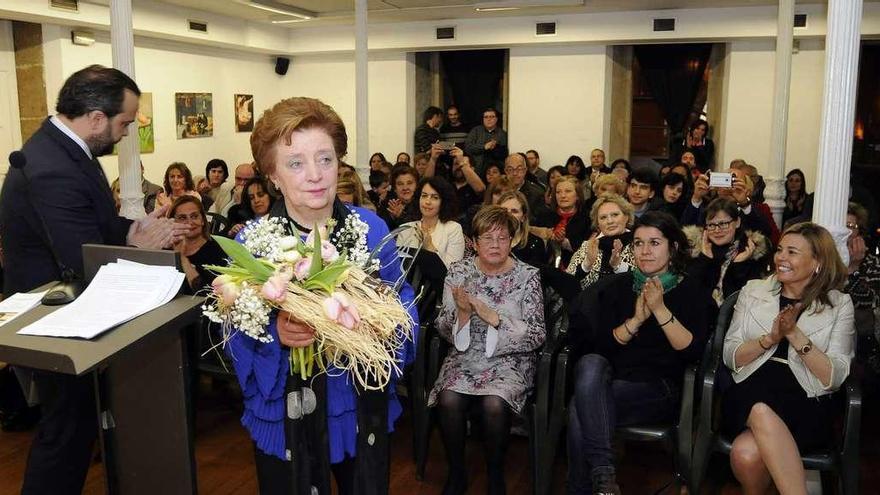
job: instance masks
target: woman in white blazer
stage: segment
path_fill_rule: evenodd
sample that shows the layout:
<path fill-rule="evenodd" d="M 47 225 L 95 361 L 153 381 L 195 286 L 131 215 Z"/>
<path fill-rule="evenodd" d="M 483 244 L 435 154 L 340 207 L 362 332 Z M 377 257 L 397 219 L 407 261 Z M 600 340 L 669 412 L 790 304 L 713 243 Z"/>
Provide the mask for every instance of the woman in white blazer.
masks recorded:
<path fill-rule="evenodd" d="M 749 281 L 739 294 L 731 324 L 724 342 L 723 360 L 731 371 L 735 383 L 725 394 L 722 405 L 722 429 L 735 438 L 731 455 L 731 466 L 745 494 L 764 494 L 773 482 L 781 494 L 806 494 L 806 485 L 800 452 L 830 443 L 833 408 L 830 398 L 848 376 L 855 346 L 854 313 L 850 296 L 839 292 L 847 278 L 847 271 L 827 230 L 813 223 L 806 222 L 793 225 L 784 232 L 774 257 L 775 271 L 769 278 Z"/>
<path fill-rule="evenodd" d="M 418 206 L 418 220 L 404 224 L 414 227 L 401 233 L 397 241 L 400 247 L 416 248 L 421 244 L 423 252 L 435 253 L 447 270 L 452 263 L 463 259 L 465 248 L 464 236 L 460 224 L 455 221 L 457 213 L 455 188 L 444 179 L 439 177 L 425 177 L 419 183 L 413 197 L 419 201 L 410 203 L 412 207 Z"/>

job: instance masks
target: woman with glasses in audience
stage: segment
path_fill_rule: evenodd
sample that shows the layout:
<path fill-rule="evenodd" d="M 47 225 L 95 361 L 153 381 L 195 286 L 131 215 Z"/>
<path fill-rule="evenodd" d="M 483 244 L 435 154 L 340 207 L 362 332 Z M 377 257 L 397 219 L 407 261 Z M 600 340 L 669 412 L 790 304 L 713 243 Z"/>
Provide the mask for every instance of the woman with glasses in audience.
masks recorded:
<path fill-rule="evenodd" d="M 868 249 L 864 235 L 868 228 L 869 216 L 867 210 L 857 203 L 849 202 L 846 225 L 850 232 L 847 242 L 849 261 L 847 268 L 848 277 L 846 285 L 843 291 L 851 296 L 854 305 L 856 330 L 858 335 L 857 356 L 858 360 L 867 365 L 870 372 L 869 378 L 875 380 L 880 377 L 880 325 L 878 309 L 880 305 L 880 258 L 875 251 Z"/>
<path fill-rule="evenodd" d="M 394 229 L 405 223 L 414 219 L 417 205 L 410 206 L 419 180 L 417 171 L 408 165 L 397 164 L 393 167 L 390 179 L 392 189 L 378 209 L 378 214 L 385 222 L 390 230 Z"/>
<path fill-rule="evenodd" d="M 847 271 L 827 230 L 816 224 L 804 221 L 785 230 L 774 256 L 775 272 L 768 278 L 749 281 L 740 292 L 723 346 L 723 361 L 731 371 L 735 384 L 727 390 L 722 400 L 722 430 L 734 439 L 730 459 L 731 468 L 746 494 L 763 494 L 773 486 L 782 494 L 807 493 L 801 453 L 817 447 L 827 447 L 831 439 L 834 405 L 831 394 L 840 387 L 848 375 L 855 348 L 855 332 L 853 322 L 853 304 L 850 296 L 838 291 L 845 284 Z"/>
<path fill-rule="evenodd" d="M 634 263 L 632 247 L 632 233 L 629 228 L 632 224 L 634 219 L 631 205 L 619 195 L 606 193 L 597 197 L 590 213 L 592 223 L 599 231 L 586 240 L 573 255 L 566 271 L 579 279 L 582 288 L 585 289 L 607 275 L 629 271 Z"/>
<path fill-rule="evenodd" d="M 541 346 L 545 338 L 542 291 L 538 270 L 510 256 L 511 242 L 519 229 L 519 223 L 501 206 L 486 206 L 478 212 L 473 221 L 477 255 L 453 264 L 446 279 L 441 312 L 436 321 L 437 331 L 452 345 L 429 397 L 429 406 L 437 406 L 447 456 L 448 474 L 443 493 L 449 495 L 467 493 L 465 450 L 468 411 L 474 407 L 481 412 L 488 473 L 488 494 L 505 494 L 504 463 L 512 416 L 521 412 L 531 389 L 536 366 L 536 349 Z"/>
<path fill-rule="evenodd" d="M 583 292 L 573 304 L 570 331 L 574 369 L 574 393 L 569 406 L 568 435 L 569 468 L 568 489 L 571 494 L 618 494 L 612 444 L 615 428 L 619 426 L 673 421 L 679 407 L 682 381 L 686 365 L 700 357 L 705 343 L 711 303 L 701 286 L 685 274 L 687 240 L 674 219 L 665 212 L 648 211 L 639 219 L 633 233 L 633 250 L 635 265 L 631 272 L 614 275 Z"/>
<path fill-rule="evenodd" d="M 530 212 L 528 202 L 525 196 L 520 191 L 507 191 L 500 196 L 496 204 L 506 209 L 519 223 L 519 228 L 512 241 L 512 253 L 517 259 L 535 267 L 544 267 L 548 262 L 546 247 L 544 241 L 530 231 L 530 223 L 529 218 Z"/>
<path fill-rule="evenodd" d="M 706 207 L 706 221 L 703 228 L 696 226 L 688 226 L 683 229 L 689 240 L 691 260 L 689 271 L 691 275 L 701 281 L 707 293 L 711 293 L 713 298 L 719 307 L 727 296 L 741 289 L 749 280 L 761 278 L 766 274 L 769 260 L 770 242 L 761 232 L 743 229 L 741 218 L 741 211 L 734 200 L 727 198 L 716 198 Z"/>
<path fill-rule="evenodd" d="M 201 200 L 201 196 L 195 189 L 195 185 L 192 174 L 184 162 L 174 162 L 168 166 L 165 173 L 163 185 L 163 190 L 158 193 L 155 200 L 155 209 L 161 208 L 165 206 L 170 206 L 177 198 L 188 195 Z"/>
<path fill-rule="evenodd" d="M 186 195 L 176 199 L 168 213 L 168 217 L 189 225 L 189 230 L 183 239 L 174 245 L 174 249 L 181 254 L 181 262 L 187 281 L 187 293 L 194 294 L 213 283 L 216 274 L 204 268 L 204 265 L 224 265 L 226 256 L 218 244 L 210 237 L 209 226 L 202 204 L 198 199 L 191 196 Z"/>
<path fill-rule="evenodd" d="M 419 182 L 415 195 L 418 200 L 418 220 L 402 224 L 411 228 L 402 232 L 397 241 L 399 246 L 414 249 L 420 247 L 424 251 L 439 259 L 443 274 L 451 264 L 464 258 L 465 242 L 460 224 L 455 221 L 457 214 L 456 195 L 453 186 L 441 177 L 427 177 Z"/>
<path fill-rule="evenodd" d="M 262 177 L 254 177 L 246 182 L 243 189 L 242 198 L 242 202 L 236 207 L 231 208 L 229 212 L 229 219 L 232 224 L 228 233 L 230 237 L 235 237 L 246 225 L 250 221 L 258 220 L 269 213 L 274 202 L 275 198 L 269 190 L 268 182 Z"/>

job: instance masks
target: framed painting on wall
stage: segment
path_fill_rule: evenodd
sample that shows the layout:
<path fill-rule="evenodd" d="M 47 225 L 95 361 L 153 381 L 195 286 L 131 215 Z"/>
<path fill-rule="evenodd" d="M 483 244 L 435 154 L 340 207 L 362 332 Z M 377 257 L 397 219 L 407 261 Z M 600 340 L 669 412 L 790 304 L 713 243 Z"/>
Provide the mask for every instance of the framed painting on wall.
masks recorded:
<path fill-rule="evenodd" d="M 249 132 L 253 131 L 254 124 L 253 105 L 253 95 L 243 94 L 235 94 L 234 99 L 235 126 L 237 132 Z"/>
<path fill-rule="evenodd" d="M 209 137 L 213 136 L 213 116 L 212 93 L 175 93 L 176 112 L 177 134 L 178 139 Z"/>

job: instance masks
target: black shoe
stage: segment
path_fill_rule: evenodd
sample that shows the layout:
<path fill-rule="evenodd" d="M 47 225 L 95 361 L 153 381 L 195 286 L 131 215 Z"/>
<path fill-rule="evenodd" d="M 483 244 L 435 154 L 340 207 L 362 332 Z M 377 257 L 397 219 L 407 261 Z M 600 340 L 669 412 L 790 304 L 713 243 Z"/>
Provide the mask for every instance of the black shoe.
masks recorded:
<path fill-rule="evenodd" d="M 621 495 L 620 489 L 616 481 L 615 472 L 613 468 L 598 468 L 592 472 L 592 490 L 594 495 Z"/>
<path fill-rule="evenodd" d="M 465 473 L 456 473 L 450 472 L 447 477 L 447 480 L 442 491 L 442 495 L 464 495 L 467 490 L 467 477 Z"/>

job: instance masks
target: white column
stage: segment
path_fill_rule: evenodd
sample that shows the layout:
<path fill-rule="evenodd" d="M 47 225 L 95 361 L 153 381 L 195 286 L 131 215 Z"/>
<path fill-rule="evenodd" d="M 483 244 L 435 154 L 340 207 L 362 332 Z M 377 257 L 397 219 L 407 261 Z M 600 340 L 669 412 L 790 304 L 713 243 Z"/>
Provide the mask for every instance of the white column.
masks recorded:
<path fill-rule="evenodd" d="M 773 106 L 773 117 L 771 125 L 771 146 L 770 161 L 765 178 L 765 199 L 772 212 L 776 223 L 781 229 L 785 194 L 784 183 L 785 179 L 786 143 L 788 124 L 788 115 L 792 58 L 794 9 L 794 0 L 779 0 L 777 37 L 776 44 L 774 95 Z"/>
<path fill-rule="evenodd" d="M 134 220 L 146 215 L 143 206 L 142 175 L 140 168 L 139 141 L 137 135 L 137 121 L 129 127 L 129 135 L 121 140 L 117 146 L 121 204 L 120 215 Z M 135 80 L 134 61 L 134 51 L 131 0 L 111 0 L 110 6 L 111 26 L 111 41 L 113 66 Z"/>
<path fill-rule="evenodd" d="M 370 153 L 369 146 L 368 94 L 368 42 L 367 19 L 367 0 L 355 0 L 355 65 L 356 73 L 355 82 L 357 150 L 354 165 L 359 171 L 368 170 Z"/>
<path fill-rule="evenodd" d="M 862 12 L 862 0 L 829 0 L 825 50 L 826 54 L 823 103 L 813 221 L 825 227 L 832 233 L 844 263 L 848 263 L 848 251 L 845 243 L 850 232 L 845 227 L 847 206 L 849 195 L 853 132 L 860 44 L 860 27 Z"/>

